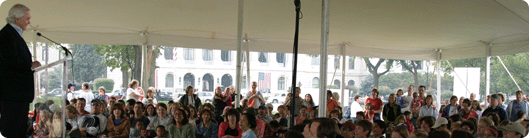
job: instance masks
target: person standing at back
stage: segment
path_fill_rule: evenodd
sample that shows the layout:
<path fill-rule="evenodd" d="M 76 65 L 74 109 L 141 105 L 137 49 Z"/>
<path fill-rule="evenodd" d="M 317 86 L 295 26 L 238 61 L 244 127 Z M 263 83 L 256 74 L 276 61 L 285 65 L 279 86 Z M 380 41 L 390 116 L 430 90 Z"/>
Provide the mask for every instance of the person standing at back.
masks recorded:
<path fill-rule="evenodd" d="M 194 90 L 193 86 L 189 85 L 191 86 L 187 86 L 185 90 L 186 91 L 186 95 L 180 97 L 179 101 L 183 106 L 191 105 L 190 104 L 195 106 L 196 107 L 200 107 L 202 104 L 200 99 L 195 93 L 194 95 Z"/>
<path fill-rule="evenodd" d="M 521 111 L 525 111 L 525 112 L 529 111 L 529 103 L 524 100 L 523 99 L 523 91 L 519 90 L 517 91 L 516 92 L 516 100 L 511 101 L 508 105 L 507 111 L 508 115 L 510 121 L 513 122 L 517 121 L 519 119 L 517 115 L 518 112 Z M 526 117 L 525 119 L 529 119 L 529 118 Z"/>
<path fill-rule="evenodd" d="M 260 91 L 257 91 L 257 82 L 252 82 L 252 90 L 247 93 L 246 99 L 248 99 L 248 107 L 254 107 L 256 108 L 260 106 L 261 104 L 266 102 L 266 100 L 264 100 L 262 95 Z"/>
<path fill-rule="evenodd" d="M 9 11 L 6 20 L 7 24 L 0 31 L 0 89 L 0 108 L 3 113 L 0 120 L 0 130 L 3 136 L 10 137 L 25 137 L 25 131 L 28 126 L 26 122 L 28 120 L 27 115 L 29 111 L 29 104 L 33 101 L 34 95 L 34 79 L 33 75 L 34 71 L 31 69 L 41 66 L 38 61 L 33 62 L 31 58 L 31 54 L 27 46 L 25 41 L 22 37 L 22 33 L 30 23 L 30 9 L 22 4 L 15 4 Z"/>
<path fill-rule="evenodd" d="M 89 83 L 85 82 L 82 85 L 82 90 L 81 90 L 79 98 L 84 98 L 86 102 L 87 101 L 92 101 L 94 99 L 94 95 L 90 89 L 89 88 Z M 86 106 L 84 107 L 86 111 L 90 113 L 91 111 L 91 107 L 89 103 L 88 105 L 84 105 Z"/>
<path fill-rule="evenodd" d="M 373 120 L 380 120 L 381 115 L 379 114 L 382 112 L 382 108 L 383 104 L 381 99 L 379 97 L 379 93 L 378 89 L 374 88 L 373 88 L 371 92 L 371 97 L 367 98 L 365 102 L 366 103 L 372 103 L 372 108 L 375 112 L 375 117 L 374 115 Z"/>

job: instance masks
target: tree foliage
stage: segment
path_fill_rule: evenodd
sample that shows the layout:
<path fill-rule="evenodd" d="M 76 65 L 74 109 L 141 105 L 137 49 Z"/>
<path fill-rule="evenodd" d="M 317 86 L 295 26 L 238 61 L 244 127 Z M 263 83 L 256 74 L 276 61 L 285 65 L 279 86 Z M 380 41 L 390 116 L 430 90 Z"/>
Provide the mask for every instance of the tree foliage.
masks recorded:
<path fill-rule="evenodd" d="M 390 59 L 384 59 L 380 58 L 376 63 L 377 64 L 372 64 L 369 58 L 363 58 L 370 73 L 372 74 L 374 82 L 373 83 L 374 88 L 378 88 L 379 84 L 379 80 L 380 76 L 387 74 L 393 65 L 394 60 Z M 378 71 L 381 66 L 384 62 L 385 64 L 385 71 L 380 72 Z"/>
<path fill-rule="evenodd" d="M 85 82 L 92 82 L 94 79 L 102 77 L 106 77 L 106 66 L 104 65 L 105 61 L 104 58 L 94 51 L 97 48 L 93 46 L 85 44 L 75 44 L 71 45 L 73 56 L 73 73 L 75 81 L 75 83 L 79 84 Z"/>

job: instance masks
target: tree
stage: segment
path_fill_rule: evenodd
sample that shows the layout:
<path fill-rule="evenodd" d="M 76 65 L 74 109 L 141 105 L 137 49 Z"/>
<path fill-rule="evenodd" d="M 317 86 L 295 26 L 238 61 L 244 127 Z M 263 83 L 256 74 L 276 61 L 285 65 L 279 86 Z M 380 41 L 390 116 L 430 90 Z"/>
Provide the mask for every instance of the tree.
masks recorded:
<path fill-rule="evenodd" d="M 47 76 L 46 73 L 42 73 L 40 79 L 40 86 L 43 87 L 44 87 L 47 82 L 48 86 L 48 91 L 50 91 L 56 88 L 61 88 L 62 74 L 62 66 L 56 66 L 47 70 L 49 70 L 49 72 Z M 49 76 L 49 78 L 46 77 Z M 46 81 L 47 80 L 49 81 Z"/>
<path fill-rule="evenodd" d="M 374 66 L 371 62 L 369 58 L 364 58 L 365 63 L 369 70 L 369 71 L 373 76 L 374 83 L 373 84 L 374 88 L 378 88 L 379 80 L 380 76 L 382 76 L 388 73 L 391 68 L 393 64 L 394 60 L 390 59 L 378 59 L 378 61 Z M 385 62 L 385 67 L 386 70 L 380 73 L 378 71 L 379 67 Z"/>
<path fill-rule="evenodd" d="M 414 80 L 414 86 L 418 88 L 419 84 L 418 78 L 417 71 L 420 65 L 419 63 L 420 61 L 403 60 L 399 60 L 399 64 L 407 71 L 413 74 Z"/>
<path fill-rule="evenodd" d="M 122 87 L 126 89 L 130 80 L 135 79 L 141 82 L 141 47 L 137 46 L 127 45 L 95 45 L 96 49 L 95 51 L 101 56 L 105 57 L 105 65 L 109 67 L 112 70 L 119 68 L 122 72 Z M 140 54 L 139 58 L 137 58 L 138 53 Z M 130 72 L 131 77 L 129 77 L 129 70 Z"/>
<path fill-rule="evenodd" d="M 97 78 L 104 77 L 106 77 L 106 68 L 104 64 L 105 60 L 104 62 L 104 58 L 94 51 L 97 48 L 93 46 L 85 44 L 73 44 L 75 45 L 71 45 L 73 56 L 73 74 L 75 79 L 74 81 L 79 84 L 85 82 L 90 82 Z"/>
<path fill-rule="evenodd" d="M 373 81 L 374 83 L 373 76 L 371 75 L 369 75 L 365 77 L 361 82 L 361 87 L 360 91 L 359 91 L 356 93 L 364 96 L 365 95 L 368 95 L 372 92 L 370 91 L 374 88 Z"/>
<path fill-rule="evenodd" d="M 148 45 L 147 48 L 147 55 L 145 60 L 146 62 L 145 66 L 146 66 L 144 71 L 141 72 L 145 75 L 144 76 L 145 80 L 142 82 L 142 86 L 145 91 L 149 86 L 154 86 L 155 82 L 155 80 L 153 76 L 155 75 L 155 71 L 158 66 L 156 66 L 156 59 L 161 55 L 160 51 L 161 47 L 160 46 Z"/>

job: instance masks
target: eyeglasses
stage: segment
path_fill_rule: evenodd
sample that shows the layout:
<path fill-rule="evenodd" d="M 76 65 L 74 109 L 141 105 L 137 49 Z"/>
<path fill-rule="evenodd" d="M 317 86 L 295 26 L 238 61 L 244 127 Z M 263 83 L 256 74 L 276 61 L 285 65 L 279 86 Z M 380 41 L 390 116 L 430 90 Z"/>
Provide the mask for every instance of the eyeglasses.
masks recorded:
<path fill-rule="evenodd" d="M 97 104 L 92 103 L 91 106 L 100 106 L 100 104 L 95 103 Z"/>
<path fill-rule="evenodd" d="M 469 130 L 471 129 L 467 127 L 464 127 L 460 128 L 460 130 Z"/>

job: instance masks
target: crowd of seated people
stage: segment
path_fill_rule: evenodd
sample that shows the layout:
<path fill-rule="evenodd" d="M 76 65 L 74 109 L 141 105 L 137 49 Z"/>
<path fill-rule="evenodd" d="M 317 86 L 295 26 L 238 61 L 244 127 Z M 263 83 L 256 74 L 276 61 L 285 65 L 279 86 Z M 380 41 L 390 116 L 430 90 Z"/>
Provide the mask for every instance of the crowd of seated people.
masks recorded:
<path fill-rule="evenodd" d="M 62 137 L 63 129 L 68 137 L 127 138 L 157 137 L 184 138 L 286 138 L 295 137 L 318 138 L 417 138 L 446 138 L 450 137 L 463 138 L 473 138 L 477 137 L 486 138 L 511 138 L 526 137 L 529 124 L 527 113 L 529 105 L 522 91 L 516 91 L 516 99 L 505 105 L 504 101 L 505 97 L 501 94 L 493 94 L 488 96 L 487 101 L 490 105 L 483 110 L 473 94 L 469 98 L 452 96 L 448 102 L 437 108 L 432 95 L 426 94 L 424 85 L 419 87 L 419 92 L 414 92 L 414 86 L 410 85 L 406 97 L 401 89 L 389 95 L 387 103 L 383 104 L 377 89 L 372 89 L 371 94 L 366 100 L 364 107 L 356 107 L 360 100 L 360 95 L 354 96 L 354 101 L 351 106 L 354 115 L 349 119 L 343 116 L 343 109 L 338 100 L 339 95 L 329 90 L 327 94 L 326 116 L 318 116 L 318 107 L 314 103 L 310 94 L 300 97 L 301 88 L 297 88 L 294 96 L 288 95 L 284 104 L 277 107 L 277 114 L 272 114 L 274 107 L 264 99 L 255 82 L 252 83 L 252 91 L 237 101 L 233 87 L 226 87 L 224 92 L 220 86 L 215 89 L 215 94 L 212 98 L 213 103 L 201 103 L 199 98 L 193 92 L 193 86 L 186 87 L 186 94 L 176 102 L 158 102 L 153 95 L 154 89 L 149 88 L 145 94 L 138 85 L 138 81 L 132 80 L 123 99 L 118 99 L 104 95 L 105 88 L 98 88 L 103 94 L 97 94 L 90 98 L 80 97 L 74 97 L 67 104 L 64 111 L 66 119 L 62 119 L 62 108 L 50 100 L 45 103 L 37 104 L 30 135 L 35 138 L 44 137 Z M 238 108 L 234 107 L 236 101 L 243 105 Z M 66 128 L 62 129 L 62 124 L 66 124 Z M 89 112 L 85 107 L 90 106 Z M 90 88 L 84 86 L 83 90 Z"/>

